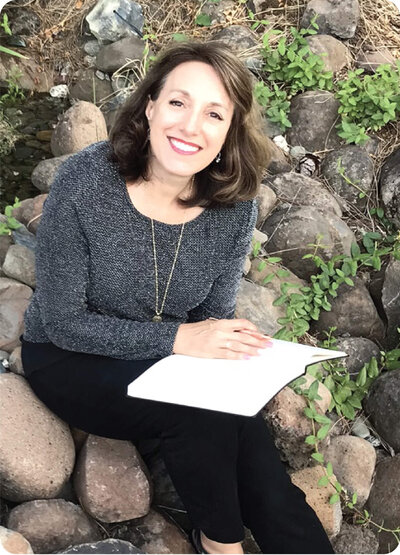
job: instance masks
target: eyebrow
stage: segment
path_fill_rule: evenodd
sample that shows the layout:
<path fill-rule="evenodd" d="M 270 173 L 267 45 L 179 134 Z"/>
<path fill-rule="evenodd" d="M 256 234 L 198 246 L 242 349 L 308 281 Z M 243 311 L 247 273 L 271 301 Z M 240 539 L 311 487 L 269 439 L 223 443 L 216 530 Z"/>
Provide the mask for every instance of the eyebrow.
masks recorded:
<path fill-rule="evenodd" d="M 173 89 L 175 90 L 171 90 L 170 93 L 178 92 L 183 94 L 185 96 L 190 98 L 190 95 L 188 91 L 181 89 Z M 210 102 L 209 105 L 212 106 L 217 106 L 227 111 L 228 111 L 228 108 L 222 104 L 218 102 Z"/>

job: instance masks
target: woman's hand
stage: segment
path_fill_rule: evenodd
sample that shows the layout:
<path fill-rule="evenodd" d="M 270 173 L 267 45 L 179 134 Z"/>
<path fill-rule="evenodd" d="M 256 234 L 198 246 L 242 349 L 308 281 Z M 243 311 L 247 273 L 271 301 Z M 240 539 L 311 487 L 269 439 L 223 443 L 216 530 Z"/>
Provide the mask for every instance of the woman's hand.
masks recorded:
<path fill-rule="evenodd" d="M 244 359 L 259 355 L 259 350 L 267 347 L 272 346 L 270 338 L 260 333 L 255 325 L 246 319 L 223 319 L 219 320 L 209 319 L 204 321 L 193 323 L 181 324 L 178 329 L 173 348 L 173 353 L 206 358 Z"/>

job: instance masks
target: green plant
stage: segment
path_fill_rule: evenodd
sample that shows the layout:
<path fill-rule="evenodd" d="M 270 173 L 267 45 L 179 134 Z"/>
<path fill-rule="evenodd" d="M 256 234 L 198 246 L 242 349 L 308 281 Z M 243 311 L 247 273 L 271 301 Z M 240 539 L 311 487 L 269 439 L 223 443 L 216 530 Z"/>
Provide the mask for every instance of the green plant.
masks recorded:
<path fill-rule="evenodd" d="M 323 65 L 323 61 L 320 56 L 313 54 L 304 36 L 316 34 L 318 26 L 313 18 L 311 24 L 314 29 L 302 29 L 299 31 L 293 27 L 289 28 L 292 36 L 292 40 L 289 44 L 285 36 L 281 37 L 278 42 L 277 47 L 273 49 L 270 45 L 270 40 L 273 35 L 279 35 L 283 33 L 278 30 L 268 30 L 263 36 L 263 48 L 262 52 L 264 59 L 264 70 L 267 74 L 267 80 L 283 84 L 288 94 L 288 98 L 299 92 L 311 89 L 316 89 L 331 90 L 333 86 L 332 76 L 332 72 L 324 71 Z"/>
<path fill-rule="evenodd" d="M 2 109 L 0 109 L 0 156 L 7 156 L 12 150 L 20 135 L 19 134 L 14 127 L 8 120 Z"/>
<path fill-rule="evenodd" d="M 28 57 L 23 55 L 18 52 L 12 50 L 0 45 L 0 52 L 18 57 L 25 59 L 29 59 Z M 8 17 L 6 13 L 4 13 L 3 16 L 3 20 L 4 21 L 0 22 L 0 27 L 2 27 L 7 35 L 12 35 L 11 29 L 10 28 L 8 24 Z"/>
<path fill-rule="evenodd" d="M 209 15 L 204 13 L 201 13 L 196 16 L 195 21 L 196 25 L 200 26 L 204 26 L 206 27 L 211 26 L 211 19 Z"/>
<path fill-rule="evenodd" d="M 386 64 L 379 66 L 373 75 L 363 75 L 365 70 L 359 69 L 349 72 L 346 79 L 338 82 L 336 96 L 340 102 L 339 112 L 341 116 L 341 121 L 337 126 L 339 136 L 345 139 L 349 143 L 364 144 L 368 138 L 367 131 L 377 131 L 390 121 L 395 121 L 400 113 L 400 61 L 396 61 L 396 67 Z"/>
<path fill-rule="evenodd" d="M 279 89 L 276 83 L 272 83 L 272 89 L 263 82 L 257 82 L 254 87 L 254 91 L 255 97 L 260 105 L 264 108 L 264 111 L 268 118 L 271 122 L 278 123 L 283 130 L 291 127 L 291 123 L 287 117 L 290 107 L 290 103 L 286 91 Z"/>
<path fill-rule="evenodd" d="M 0 104 L 6 104 L 11 105 L 15 103 L 19 99 L 23 100 L 25 97 L 23 90 L 19 87 L 18 81 L 22 76 L 22 72 L 14 65 L 8 73 L 8 77 L 4 80 L 8 83 L 8 92 L 0 96 Z"/>
<path fill-rule="evenodd" d="M 21 225 L 12 215 L 13 209 L 19 207 L 21 203 L 17 197 L 15 197 L 14 205 L 7 205 L 5 208 L 5 212 L 6 222 L 0 222 L 0 235 L 11 235 L 12 230 L 18 229 Z"/>

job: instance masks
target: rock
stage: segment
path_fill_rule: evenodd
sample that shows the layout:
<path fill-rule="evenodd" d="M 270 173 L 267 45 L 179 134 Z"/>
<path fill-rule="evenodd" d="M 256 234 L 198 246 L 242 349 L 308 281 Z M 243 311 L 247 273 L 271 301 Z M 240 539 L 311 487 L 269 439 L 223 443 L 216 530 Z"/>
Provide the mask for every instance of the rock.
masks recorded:
<path fill-rule="evenodd" d="M 0 374 L 1 412 L 0 477 L 2 488 L 2 495 L 5 499 L 18 502 L 40 498 L 48 498 L 56 496 L 67 480 L 72 472 L 75 456 L 73 441 L 68 426 L 51 412 L 45 406 L 34 394 L 25 379 L 13 373 Z"/>
<path fill-rule="evenodd" d="M 385 161 L 381 169 L 380 182 L 381 195 L 382 201 L 385 207 L 385 214 L 399 229 L 400 225 L 400 148 L 392 153 Z"/>
<path fill-rule="evenodd" d="M 100 540 L 101 536 L 96 524 L 82 510 L 78 505 L 60 499 L 29 501 L 18 506 L 11 510 L 8 521 L 8 527 L 21 533 L 30 543 L 35 553 L 51 553 L 62 550 L 70 545 Z"/>
<path fill-rule="evenodd" d="M 4 277 L 0 277 L 0 348 L 10 353 L 16 347 L 20 345 L 19 337 L 23 333 L 24 323 L 24 314 L 30 302 L 33 292 L 31 288 L 15 280 Z"/>
<path fill-rule="evenodd" d="M 44 194 L 40 194 L 33 198 L 28 198 L 20 202 L 20 206 L 13 209 L 13 216 L 20 222 L 26 226 L 27 230 L 32 233 L 36 234 L 37 228 L 40 222 L 40 218 L 43 208 L 43 204 L 48 195 Z"/>
<path fill-rule="evenodd" d="M 312 206 L 323 212 L 328 210 L 340 217 L 343 216 L 338 202 L 334 198 L 325 188 L 321 182 L 300 174 L 290 172 L 281 174 L 273 177 L 267 177 L 264 182 L 274 191 L 277 196 L 278 201 L 288 207 L 292 204 L 296 206 Z"/>
<path fill-rule="evenodd" d="M 2 553 L 29 554 L 33 553 L 32 549 L 28 541 L 19 533 L 15 531 L 6 528 L 0 525 L 0 550 Z"/>
<path fill-rule="evenodd" d="M 329 504 L 329 499 L 336 491 L 330 483 L 327 487 L 319 487 L 317 484 L 320 478 L 326 474 L 320 464 L 316 466 L 295 471 L 290 477 L 293 483 L 301 489 L 305 493 L 307 503 L 314 509 L 326 532 L 329 537 L 333 537 L 338 534 L 341 526 L 342 518 L 342 513 L 339 501 L 333 504 Z M 333 474 L 331 478 L 334 483 L 336 478 Z"/>
<path fill-rule="evenodd" d="M 333 35 L 343 39 L 348 39 L 354 37 L 359 20 L 360 14 L 360 10 L 358 0 L 310 0 L 307 5 L 302 17 L 300 25 L 303 28 L 308 28 L 314 16 L 317 16 L 316 21 L 318 28 L 318 34 L 324 34 Z"/>
<path fill-rule="evenodd" d="M 326 463 L 331 462 L 333 467 L 333 471 L 337 479 L 340 483 L 347 491 L 350 497 L 356 492 L 357 494 L 357 509 L 362 508 L 368 498 L 372 484 L 372 479 L 376 462 L 376 455 L 374 447 L 367 441 L 361 438 L 349 435 L 344 435 L 332 438 L 329 446 L 322 449 Z"/>
<path fill-rule="evenodd" d="M 2 269 L 5 275 L 10 278 L 19 281 L 28 285 L 34 289 L 36 285 L 35 270 L 35 254 L 28 248 L 21 245 L 11 245 L 8 250 L 6 257 L 3 264 Z"/>
<path fill-rule="evenodd" d="M 319 255 L 324 259 L 328 259 L 337 254 L 350 254 L 351 245 L 355 240 L 354 234 L 346 224 L 337 216 L 329 211 L 323 212 L 311 206 L 294 207 L 289 211 L 285 208 L 278 207 L 266 220 L 260 229 L 269 235 L 268 251 L 282 258 L 282 263 L 299 277 L 303 279 L 307 279 L 318 270 L 311 259 L 302 260 L 302 256 L 313 252 L 314 248 L 306 245 L 316 243 L 317 237 L 321 235 L 321 243 L 325 248 L 319 251 Z"/>
<path fill-rule="evenodd" d="M 83 46 L 84 51 L 91 57 L 95 58 L 99 51 L 100 51 L 102 44 L 97 40 L 88 40 Z"/>
<path fill-rule="evenodd" d="M 126 523 L 118 529 L 117 534 L 118 538 L 129 541 L 144 553 L 151 554 L 166 554 L 170 553 L 191 554 L 195 552 L 190 542 L 180 529 L 165 515 L 151 509 L 149 513 L 141 519 L 137 519 Z"/>
<path fill-rule="evenodd" d="M 9 367 L 10 371 L 14 373 L 19 375 L 24 376 L 24 371 L 21 358 L 21 346 L 17 346 L 12 352 L 9 359 Z"/>
<path fill-rule="evenodd" d="M 270 291 L 272 296 L 274 295 L 277 299 L 281 294 L 281 285 L 285 282 L 296 283 L 298 287 L 289 290 L 290 293 L 297 293 L 299 289 L 307 284 L 307 283 L 285 268 L 277 264 L 270 263 L 257 257 L 251 261 L 251 267 L 247 277 L 254 283 L 263 287 Z M 263 282 L 270 274 L 274 274 L 274 278 L 266 283 Z M 259 268 L 262 262 L 262 268 L 260 271 Z"/>
<path fill-rule="evenodd" d="M 257 242 L 261 243 L 261 247 L 268 239 L 268 236 L 264 233 L 255 228 L 253 234 L 253 239 Z"/>
<path fill-rule="evenodd" d="M 32 173 L 31 178 L 33 185 L 42 192 L 47 193 L 50 191 L 50 187 L 61 164 L 71 156 L 71 154 L 67 154 L 59 157 L 47 159 L 40 162 L 35 168 Z M 47 194 L 44 198 L 43 203 L 47 197 Z"/>
<path fill-rule="evenodd" d="M 379 435 L 392 446 L 396 453 L 400 453 L 400 429 L 399 425 L 400 417 L 400 369 L 388 371 L 382 374 L 375 380 L 370 389 L 368 396 L 363 403 L 364 409 Z"/>
<path fill-rule="evenodd" d="M 136 449 L 131 442 L 104 438 L 90 434 L 80 452 L 74 474 L 74 484 L 80 503 L 86 512 L 102 522 L 119 522 L 142 517 L 149 512 L 151 500 L 151 489 L 144 464 Z"/>
<path fill-rule="evenodd" d="M 63 554 L 102 554 L 106 555 L 113 554 L 130 554 L 135 553 L 137 554 L 144 553 L 136 548 L 132 543 L 126 541 L 109 538 L 105 540 L 97 542 L 75 545 L 62 551 Z"/>
<path fill-rule="evenodd" d="M 389 64 L 395 67 L 396 60 L 389 49 L 385 47 L 381 47 L 376 50 L 370 50 L 360 51 L 355 62 L 356 66 L 364 70 L 369 73 L 374 73 L 379 66 L 383 64 Z"/>
<path fill-rule="evenodd" d="M 339 350 L 346 352 L 348 354 L 348 358 L 342 359 L 341 363 L 346 367 L 351 377 L 355 379 L 358 373 L 366 363 L 370 361 L 372 357 L 376 357 L 379 361 L 380 350 L 374 342 L 364 337 L 339 337 L 336 346 Z"/>
<path fill-rule="evenodd" d="M 107 139 L 107 133 L 106 124 L 102 112 L 93 104 L 83 101 L 78 101 L 63 114 L 62 118 L 57 125 L 53 133 L 51 143 L 51 149 L 54 156 L 59 156 L 72 153 L 77 152 L 94 143 Z"/>
<path fill-rule="evenodd" d="M 97 77 L 95 68 L 90 68 L 86 69 L 81 69 L 76 72 L 76 83 L 70 87 L 69 92 L 71 98 L 92 103 L 96 105 L 100 104 L 111 95 L 113 91 L 110 80 L 100 79 Z"/>
<path fill-rule="evenodd" d="M 206 0 L 205 2 L 201 2 L 201 13 L 209 16 L 211 21 L 212 25 L 217 23 L 224 24 L 229 23 L 225 12 L 229 12 L 235 9 L 235 4 L 234 0 L 220 0 L 219 2 L 215 2 L 212 0 Z"/>
<path fill-rule="evenodd" d="M 40 30 L 40 19 L 34 11 L 28 7 L 24 7 L 24 9 L 18 10 L 13 16 L 9 24 L 13 36 L 14 35 L 19 35 L 30 36 L 37 35 Z"/>
<path fill-rule="evenodd" d="M 321 333 L 333 326 L 337 328 L 335 333 L 342 335 L 348 334 L 357 337 L 365 337 L 373 341 L 381 341 L 384 334 L 384 327 L 369 293 L 361 279 L 357 278 L 352 278 L 355 286 L 350 286 L 344 283 L 341 284 L 337 290 L 338 294 L 336 298 L 330 299 L 331 307 L 331 311 L 321 311 L 320 316 L 318 321 L 313 323 L 312 329 Z"/>
<path fill-rule="evenodd" d="M 269 173 L 273 175 L 291 171 L 291 166 L 283 149 L 273 142 L 278 138 L 276 137 L 272 141 L 267 137 L 269 147 L 270 155 L 270 160 L 267 168 Z"/>
<path fill-rule="evenodd" d="M 49 69 L 44 69 L 43 64 L 39 65 L 32 59 L 23 59 L 0 52 L 0 86 L 6 88 L 8 85 L 6 81 L 10 72 L 21 73 L 21 76 L 18 80 L 18 84 L 21 89 L 41 93 L 47 93 L 54 84 L 54 73 Z M 25 49 L 21 48 L 12 48 L 23 55 L 27 55 Z"/>
<path fill-rule="evenodd" d="M 142 33 L 144 21 L 142 8 L 137 2 L 126 0 L 100 0 L 86 17 L 91 32 L 95 37 L 101 41 L 107 41 L 114 42 L 127 36 L 137 35 L 132 26 L 137 28 Z"/>
<path fill-rule="evenodd" d="M 293 126 L 288 130 L 287 135 L 288 142 L 292 145 L 300 145 L 306 148 L 310 152 L 322 151 L 328 148 L 336 148 L 340 146 L 342 142 L 336 131 L 335 126 L 337 122 L 338 114 L 339 102 L 331 92 L 318 90 L 314 91 L 309 91 L 296 95 L 292 100 L 288 118 Z"/>
<path fill-rule="evenodd" d="M 3 264 L 6 254 L 11 244 L 13 244 L 13 240 L 11 235 L 0 235 L 0 266 Z M 2 221 L 1 219 L 0 217 L 0 221 Z"/>
<path fill-rule="evenodd" d="M 144 48 L 145 44 L 142 39 L 136 36 L 130 36 L 108 45 L 102 47 L 99 51 L 96 58 L 96 67 L 104 72 L 113 73 L 121 67 L 124 66 L 127 68 L 132 66 L 126 65 L 128 60 L 135 60 L 140 62 L 143 57 Z"/>
<path fill-rule="evenodd" d="M 276 195 L 273 191 L 269 186 L 262 183 L 260 189 L 257 199 L 258 206 L 257 227 L 258 228 L 260 227 L 271 212 L 274 207 L 276 203 Z"/>
<path fill-rule="evenodd" d="M 36 248 L 37 241 L 35 235 L 29 231 L 27 229 L 22 223 L 17 229 L 12 231 L 12 236 L 13 240 L 16 245 L 20 245 L 30 250 L 34 253 Z"/>
<path fill-rule="evenodd" d="M 273 302 L 277 296 L 270 290 L 250 282 L 242 278 L 237 299 L 235 318 L 245 318 L 250 320 L 260 329 L 265 333 L 272 336 L 281 328 L 277 321 L 278 319 L 285 316 L 285 309 L 281 306 L 273 306 Z"/>
<path fill-rule="evenodd" d="M 236 55 L 242 54 L 241 53 L 250 49 L 257 50 L 254 54 L 258 54 L 259 50 L 258 45 L 258 37 L 249 27 L 240 25 L 231 25 L 224 28 L 212 35 L 212 40 L 219 41 L 224 43 L 231 48 Z M 262 59 L 260 55 L 257 56 L 260 60 Z"/>
<path fill-rule="evenodd" d="M 329 35 L 317 34 L 318 35 L 306 36 L 305 39 L 309 46 L 312 53 L 321 57 L 324 64 L 323 69 L 326 71 L 331 71 L 335 73 L 339 71 L 351 62 L 351 55 L 349 49 L 340 41 Z"/>
<path fill-rule="evenodd" d="M 276 446 L 279 450 L 282 461 L 287 462 L 290 467 L 296 470 L 306 467 L 310 463 L 313 447 L 305 443 L 305 438 L 312 433 L 312 426 L 311 422 L 304 414 L 304 409 L 307 405 L 304 397 L 295 393 L 290 387 L 285 387 L 267 403 L 262 412 L 263 417 L 271 428 Z"/>
<path fill-rule="evenodd" d="M 377 465 L 374 481 L 368 501 L 366 506 L 371 516 L 371 520 L 389 529 L 395 529 L 399 527 L 400 517 L 400 489 L 398 485 L 400 482 L 400 455 L 386 458 Z M 379 546 L 379 553 L 389 553 L 396 548 L 398 544 L 393 534 L 389 532 L 382 531 L 378 534 Z"/>
<path fill-rule="evenodd" d="M 371 158 L 364 149 L 356 145 L 347 145 L 326 155 L 321 165 L 321 173 L 327 180 L 330 185 L 338 196 L 343 209 L 349 211 L 351 206 L 356 206 L 359 210 L 363 210 L 374 185 L 374 166 Z M 366 195 L 360 199 L 360 191 Z M 352 185 L 346 181 L 351 180 Z"/>
<path fill-rule="evenodd" d="M 343 521 L 339 534 L 331 540 L 332 546 L 336 554 L 378 554 L 378 547 L 379 543 L 377 538 L 371 530 L 358 525 L 352 525 Z"/>
<path fill-rule="evenodd" d="M 397 329 L 400 323 L 400 261 L 393 258 L 390 261 L 386 269 L 385 274 L 382 292 L 382 302 L 386 315 L 388 323 L 387 328 L 387 347 L 390 349 L 395 349 L 399 341 L 399 336 Z"/>

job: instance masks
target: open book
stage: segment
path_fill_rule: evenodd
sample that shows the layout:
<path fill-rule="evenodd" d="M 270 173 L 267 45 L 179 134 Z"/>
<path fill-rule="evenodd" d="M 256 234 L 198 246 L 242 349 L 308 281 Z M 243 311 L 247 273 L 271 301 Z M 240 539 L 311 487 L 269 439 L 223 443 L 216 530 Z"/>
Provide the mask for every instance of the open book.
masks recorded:
<path fill-rule="evenodd" d="M 343 352 L 313 347 L 276 339 L 272 339 L 273 346 L 262 350 L 262 354 L 246 360 L 234 360 L 202 358 L 176 354 L 164 358 L 153 365 L 130 384 L 128 388 L 128 396 L 195 407 L 249 416 L 255 416 L 275 394 L 296 378 L 305 373 L 307 366 L 323 361 L 348 356 Z"/>

